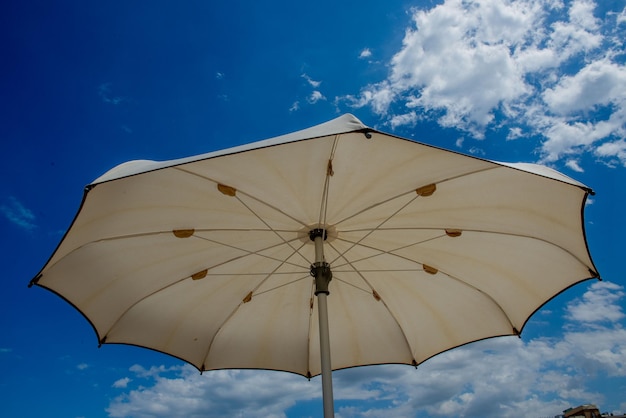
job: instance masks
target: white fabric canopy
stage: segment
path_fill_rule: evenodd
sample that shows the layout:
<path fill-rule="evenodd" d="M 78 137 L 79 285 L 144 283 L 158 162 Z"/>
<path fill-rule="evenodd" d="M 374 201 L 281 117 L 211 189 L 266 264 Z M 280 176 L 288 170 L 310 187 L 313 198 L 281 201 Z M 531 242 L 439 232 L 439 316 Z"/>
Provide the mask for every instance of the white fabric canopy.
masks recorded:
<path fill-rule="evenodd" d="M 245 368 L 284 370 L 310 377 L 320 373 L 318 322 L 314 284 L 309 271 L 316 255 L 308 231 L 322 227 L 328 232 L 323 251 L 333 273 L 328 304 L 333 369 L 384 363 L 418 364 L 438 353 L 486 337 L 519 334 L 529 317 L 547 301 L 575 283 L 598 276 L 586 245 L 582 212 L 590 188 L 549 168 L 531 164 L 504 164 L 471 157 L 378 132 L 367 127 L 352 115 L 345 116 L 303 131 L 231 149 L 168 162 L 134 161 L 115 167 L 88 186 L 79 213 L 58 248 L 33 282 L 62 296 L 89 319 L 101 342 L 141 345 L 184 359 L 200 369 Z"/>

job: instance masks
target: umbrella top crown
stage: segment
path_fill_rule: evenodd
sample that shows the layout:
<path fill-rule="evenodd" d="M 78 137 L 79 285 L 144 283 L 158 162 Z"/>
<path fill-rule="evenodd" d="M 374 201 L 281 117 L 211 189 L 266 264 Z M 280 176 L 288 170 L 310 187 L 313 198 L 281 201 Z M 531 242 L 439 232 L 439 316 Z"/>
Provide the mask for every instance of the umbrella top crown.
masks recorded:
<path fill-rule="evenodd" d="M 234 154 L 255 149 L 269 147 L 287 143 L 333 135 L 339 135 L 352 132 L 361 132 L 368 137 L 373 132 L 380 132 L 362 123 L 358 118 L 351 114 L 345 114 L 337 118 L 315 126 L 291 133 L 239 146 L 190 157 L 166 161 L 136 160 L 123 163 L 106 172 L 91 183 L 88 188 L 94 187 L 96 184 L 159 169 L 217 157 L 230 154 Z M 593 194 L 592 190 L 583 184 L 547 166 L 529 163 L 508 163 L 492 161 L 496 163 L 569 183 L 585 189 Z M 481 159 L 473 156 L 469 158 Z M 434 146 L 423 144 L 434 148 Z"/>

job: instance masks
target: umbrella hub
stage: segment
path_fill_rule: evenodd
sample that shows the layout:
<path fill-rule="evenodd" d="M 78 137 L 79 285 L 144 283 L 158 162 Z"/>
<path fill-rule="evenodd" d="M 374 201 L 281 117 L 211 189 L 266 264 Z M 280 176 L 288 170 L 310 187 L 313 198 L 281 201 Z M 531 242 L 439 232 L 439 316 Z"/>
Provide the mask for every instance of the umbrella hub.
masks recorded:
<path fill-rule="evenodd" d="M 330 264 L 325 261 L 323 253 L 323 243 L 328 237 L 327 229 L 319 228 L 314 228 L 309 231 L 309 239 L 315 243 L 315 261 L 311 266 L 310 273 L 315 279 L 316 288 L 315 293 L 316 296 L 322 293 L 328 295 L 329 293 L 328 287 L 330 282 L 332 279 L 332 272 L 330 266 Z"/>
<path fill-rule="evenodd" d="M 317 237 L 321 237 L 324 241 L 328 238 L 328 230 L 325 228 L 314 228 L 309 231 L 309 236 L 310 240 L 314 242 Z"/>
<path fill-rule="evenodd" d="M 335 240 L 338 236 L 338 232 L 335 226 L 327 224 L 322 224 L 316 223 L 304 227 L 297 232 L 298 239 L 304 243 L 308 243 L 312 244 L 315 242 L 314 240 L 317 235 L 321 236 L 325 242 L 331 242 Z"/>

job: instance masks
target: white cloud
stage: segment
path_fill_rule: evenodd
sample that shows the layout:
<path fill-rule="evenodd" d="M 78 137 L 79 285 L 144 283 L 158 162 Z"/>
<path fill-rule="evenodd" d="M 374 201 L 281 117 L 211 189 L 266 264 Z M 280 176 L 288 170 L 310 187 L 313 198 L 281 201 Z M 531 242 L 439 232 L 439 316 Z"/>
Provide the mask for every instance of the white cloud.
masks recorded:
<path fill-rule="evenodd" d="M 581 300 L 573 300 L 567 307 L 568 319 L 578 322 L 587 323 L 606 321 L 615 322 L 624 318 L 625 316 L 618 301 L 624 297 L 624 288 L 618 285 L 610 282 L 596 282 L 590 286 L 588 291 L 584 294 Z"/>
<path fill-rule="evenodd" d="M 407 30 L 401 46 L 389 64 L 390 70 L 387 79 L 363 87 L 358 95 L 347 95 L 336 100 L 356 108 L 368 106 L 389 125 L 397 128 L 412 112 L 425 118 L 434 118 L 441 126 L 456 128 L 482 140 L 490 129 L 507 129 L 513 122 L 518 126 L 508 131 L 507 139 L 526 137 L 542 137 L 539 154 L 541 162 L 553 162 L 560 159 L 575 160 L 578 155 L 588 152 L 626 164 L 619 145 L 626 136 L 626 67 L 623 63 L 622 42 L 617 26 L 622 23 L 624 10 L 606 14 L 603 20 L 596 16 L 596 3 L 591 0 L 576 0 L 565 2 L 558 0 L 447 0 L 431 9 L 413 9 L 412 24 Z"/>
<path fill-rule="evenodd" d="M 350 107 L 359 108 L 370 105 L 375 112 L 382 115 L 387 113 L 389 106 L 396 98 L 396 94 L 392 85 L 387 81 L 385 81 L 377 84 L 364 87 L 358 96 L 350 95 L 344 96 L 337 99 L 338 102 L 346 102 Z"/>
<path fill-rule="evenodd" d="M 18 199 L 13 196 L 9 196 L 5 204 L 0 205 L 0 212 L 4 215 L 7 220 L 16 225 L 27 230 L 33 230 L 36 226 L 36 218 L 34 213 L 23 205 Z"/>
<path fill-rule="evenodd" d="M 321 81 L 316 81 L 311 78 L 311 77 L 304 73 L 300 76 L 303 78 L 314 88 L 317 88 L 321 85 Z"/>
<path fill-rule="evenodd" d="M 592 400 L 602 401 L 602 394 L 590 391 L 586 385 L 590 380 L 601 376 L 609 385 L 612 377 L 626 376 L 626 331 L 623 326 L 624 316 L 621 306 L 625 293 L 623 287 L 609 282 L 593 282 L 581 298 L 570 302 L 566 309 L 566 325 L 561 336 L 540 337 L 526 341 L 515 337 L 496 338 L 468 345 L 439 355 L 414 368 L 405 366 L 378 366 L 354 368 L 334 373 L 335 399 L 339 417 L 413 417 L 417 414 L 434 418 L 448 416 L 498 418 L 519 417 L 519 410 L 534 410 L 537 416 L 553 416 L 572 406 Z M 285 411 L 300 402 L 315 400 L 320 403 L 321 389 L 319 376 L 310 381 L 288 373 L 255 371 L 212 371 L 201 375 L 190 366 L 168 368 L 132 366 L 138 386 L 113 400 L 107 410 L 111 417 L 217 416 L 284 417 Z M 348 407 L 341 407 L 344 401 L 355 401 Z"/>
<path fill-rule="evenodd" d="M 612 63 L 607 58 L 589 63 L 573 76 L 564 77 L 552 88 L 543 92 L 543 99 L 552 113 L 566 117 L 555 117 L 544 133 L 547 139 L 543 144 L 542 149 L 545 161 L 554 161 L 565 155 L 578 152 L 578 149 L 591 150 L 595 147 L 595 155 L 602 157 L 617 157 L 624 165 L 626 161 L 619 147 L 620 141 L 606 142 L 598 145 L 597 142 L 613 136 L 624 137 L 626 132 L 626 66 Z M 593 121 L 586 121 L 587 114 L 601 106 L 610 106 L 609 118 Z"/>
<path fill-rule="evenodd" d="M 85 363 L 81 363 L 76 366 L 78 370 L 85 370 L 90 367 L 89 366 L 89 365 Z"/>
<path fill-rule="evenodd" d="M 406 125 L 414 125 L 418 119 L 418 114 L 414 111 L 405 114 L 399 115 L 395 115 L 391 118 L 390 123 L 391 128 L 394 129 L 399 126 Z"/>
<path fill-rule="evenodd" d="M 368 48 L 364 48 L 359 55 L 359 58 L 362 59 L 368 58 L 372 56 L 372 51 Z"/>
<path fill-rule="evenodd" d="M 319 91 L 316 90 L 311 93 L 312 94 L 308 97 L 307 101 L 312 104 L 314 104 L 321 100 L 326 100 L 325 96 Z"/>
<path fill-rule="evenodd" d="M 278 372 L 225 370 L 214 371 L 201 375 L 192 366 L 182 366 L 169 370 L 174 372 L 174 377 L 165 377 L 163 371 L 150 375 L 147 384 L 115 398 L 107 409 L 110 417 L 192 417 L 196 416 L 211 417 L 235 416 L 258 417 L 285 417 L 284 411 L 295 404 L 296 400 L 306 400 L 320 396 L 318 382 L 309 382 L 301 377 Z M 142 368 L 134 367 L 138 378 L 146 377 Z"/>
<path fill-rule="evenodd" d="M 300 105 L 299 101 L 295 101 L 289 109 L 290 112 L 292 112 L 296 111 L 300 109 Z"/>
<path fill-rule="evenodd" d="M 132 380 L 132 379 L 131 379 L 127 377 L 119 379 L 112 384 L 112 387 L 117 388 L 126 388 L 128 385 Z"/>
<path fill-rule="evenodd" d="M 573 76 L 562 77 L 555 87 L 543 91 L 543 98 L 551 112 L 561 116 L 581 111 L 590 111 L 599 106 L 613 104 L 620 106 L 626 105 L 626 67 L 621 66 L 604 59 L 590 63 Z"/>
<path fill-rule="evenodd" d="M 514 140 L 520 138 L 524 136 L 521 128 L 517 127 L 511 127 L 508 134 L 507 135 L 506 139 L 509 140 Z"/>
<path fill-rule="evenodd" d="M 603 143 L 603 144 L 596 148 L 595 153 L 597 156 L 604 157 L 614 157 L 618 159 L 625 167 L 626 165 L 626 141 L 623 139 L 616 141 Z"/>
<path fill-rule="evenodd" d="M 568 167 L 574 171 L 579 172 L 584 172 L 584 169 L 580 166 L 579 161 L 574 159 L 570 159 L 564 164 Z"/>
<path fill-rule="evenodd" d="M 616 22 L 618 25 L 621 24 L 626 23 L 626 7 L 617 15 Z"/>

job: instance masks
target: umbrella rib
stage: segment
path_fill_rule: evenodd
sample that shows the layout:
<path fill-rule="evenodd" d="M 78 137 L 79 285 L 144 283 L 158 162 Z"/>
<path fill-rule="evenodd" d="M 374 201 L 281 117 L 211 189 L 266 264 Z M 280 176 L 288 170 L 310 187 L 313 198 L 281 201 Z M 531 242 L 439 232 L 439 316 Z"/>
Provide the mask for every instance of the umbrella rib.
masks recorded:
<path fill-rule="evenodd" d="M 138 299 L 126 308 L 115 320 L 104 334 L 100 340 L 100 344 L 104 343 L 107 339 L 107 335 L 111 332 L 123 317 L 134 307 L 139 304 L 143 301 L 158 293 L 163 291 L 181 282 L 190 278 L 192 276 L 185 276 L 174 281 L 160 288 L 155 290 L 148 294 Z"/>
<path fill-rule="evenodd" d="M 261 292 L 257 292 L 252 295 L 254 296 L 259 296 L 266 293 L 273 291 L 286 286 L 296 283 L 305 279 L 310 278 L 310 274 L 308 274 L 304 276 L 299 278 L 268 289 Z M 273 274 L 280 274 L 278 273 L 270 273 Z"/>
<path fill-rule="evenodd" d="M 204 361 L 202 365 L 202 369 L 204 369 L 205 364 L 217 336 L 229 321 L 236 313 L 243 304 L 250 302 L 252 297 L 257 289 L 264 283 L 281 267 L 286 263 L 283 261 L 278 264 L 272 272 L 268 274 L 261 280 L 257 284 L 233 309 L 229 315 L 223 321 L 212 336 L 207 348 L 206 353 L 204 356 Z M 295 249 L 291 256 L 299 251 Z"/>
<path fill-rule="evenodd" d="M 328 201 L 330 184 L 330 177 L 334 175 L 332 165 L 337 147 L 338 143 L 339 135 L 335 135 L 332 148 L 331 149 L 331 153 L 328 160 L 324 186 L 323 188 L 318 223 L 322 228 L 326 228 L 326 221 L 328 205 Z"/>
<path fill-rule="evenodd" d="M 347 281 L 335 276 L 333 276 L 333 280 L 337 280 L 337 281 L 369 294 L 371 294 L 371 288 L 370 291 L 369 291 L 352 283 L 347 282 Z M 338 273 L 355 273 L 355 271 L 353 270 L 345 270 Z M 334 269 L 332 273 L 337 273 Z M 362 271 L 364 270 L 359 270 Z"/>
<path fill-rule="evenodd" d="M 260 216 L 241 199 L 239 195 L 240 194 L 260 203 L 265 206 L 273 210 L 306 227 L 306 223 L 292 216 L 278 208 L 259 198 L 258 198 L 251 194 L 239 189 L 236 189 L 235 198 L 265 225 L 281 239 L 286 244 L 293 249 L 295 248 L 277 232 L 279 231 L 273 228 Z M 214 179 L 185 169 L 181 167 L 174 167 L 183 172 L 214 183 L 219 186 L 222 183 Z M 298 252 L 298 253 L 307 263 L 309 262 L 303 255 Z"/>
<path fill-rule="evenodd" d="M 346 258 L 345 256 L 341 255 L 341 256 L 346 262 L 361 279 L 369 288 L 371 292 L 354 285 L 353 286 L 358 289 L 365 291 L 367 293 L 371 293 L 373 298 L 377 301 L 381 302 L 393 320 L 395 322 L 403 337 L 410 356 L 413 361 L 413 364 L 417 364 L 413 354 L 413 349 L 405 332 L 403 328 L 398 320 L 396 316 L 387 304 L 384 299 L 382 299 L 378 293 L 369 281 L 364 277 L 363 272 L 354 267 L 351 261 Z"/>
<path fill-rule="evenodd" d="M 196 238 L 223 246 L 235 249 L 246 253 L 246 254 L 235 257 L 210 267 L 210 268 L 214 268 L 251 255 L 257 255 L 274 261 L 281 262 L 296 267 L 304 268 L 308 268 L 308 266 L 302 266 L 295 263 L 289 262 L 273 257 L 259 253 L 263 251 L 278 247 L 286 243 L 288 244 L 290 248 L 296 252 L 303 247 L 296 249 L 287 243 L 297 240 L 295 239 L 287 241 L 283 240 L 283 242 L 266 247 L 256 251 L 252 251 L 248 250 L 235 246 L 227 244 L 211 239 L 204 237 L 194 235 Z"/>
<path fill-rule="evenodd" d="M 385 254 L 397 257 L 413 263 L 424 265 L 424 263 L 393 253 L 393 252 L 429 241 L 443 237 L 446 235 L 441 235 L 423 241 L 402 246 L 389 251 L 382 251 L 376 248 L 369 246 L 364 246 L 364 247 L 380 251 L 380 253 L 349 262 L 343 255 L 342 257 L 347 263 L 339 265 L 339 267 L 348 265 L 363 278 L 366 283 L 371 287 L 371 286 L 363 277 L 359 272 L 365 272 L 365 270 L 361 270 L 357 271 L 354 267 L 352 263 L 357 262 L 376 257 Z M 460 278 L 446 272 L 444 270 L 438 269 L 440 273 L 444 274 L 462 285 L 469 287 L 484 295 L 501 311 L 515 334 L 519 334 L 519 332 L 509 316 L 503 308 L 490 294 L 475 286 L 465 281 Z M 375 270 L 380 272 L 391 270 Z M 533 239 L 540 239 L 533 237 L 526 237 Z M 412 270 L 399 270 L 402 271 L 414 271 Z M 548 241 L 540 240 L 546 242 Z"/>
<path fill-rule="evenodd" d="M 495 304 L 505 317 L 515 334 L 518 334 L 517 329 L 506 312 L 498 302 L 489 294 L 473 285 L 470 284 L 457 277 L 439 269 L 439 272 L 443 274 L 463 285 L 471 288 L 479 292 L 484 295 Z M 424 265 L 424 264 L 412 259 L 395 254 L 390 251 L 386 251 L 379 254 L 358 260 L 352 262 L 356 262 L 379 256 L 383 254 L 387 254 L 401 258 L 414 263 Z M 421 244 L 423 242 L 419 242 L 409 245 L 403 246 L 391 251 L 396 251 L 400 249 L 409 247 L 413 245 Z M 346 259 L 346 264 L 342 264 L 342 266 L 349 265 L 354 269 L 354 265 Z M 355 270 L 363 279 L 363 276 L 355 269 Z M 434 239 L 442 237 L 446 235 L 441 235 L 441 236 L 433 238 Z M 372 286 L 364 279 L 370 287 Z M 388 270 L 379 270 L 382 271 L 390 271 Z M 413 270 L 405 270 L 409 272 Z M 433 239 L 428 239 L 427 242 Z M 384 305 L 389 309 L 386 304 Z"/>
<path fill-rule="evenodd" d="M 435 237 L 434 237 L 412 243 L 398 247 L 388 251 L 385 251 L 378 248 L 362 244 L 360 241 L 355 242 L 347 240 L 342 238 L 337 238 L 343 241 L 354 245 L 351 246 L 350 249 L 358 245 L 372 250 L 379 251 L 379 253 L 358 259 L 352 262 L 357 262 L 362 261 L 380 256 L 386 254 L 394 256 L 405 259 L 405 260 L 415 262 L 415 261 L 409 258 L 398 255 L 393 252 L 396 251 L 413 246 L 417 245 L 437 239 L 444 237 L 446 235 L 440 235 Z M 349 263 L 346 263 L 335 266 L 338 267 L 342 267 Z M 342 253 L 341 257 L 346 259 Z M 391 270 L 384 270 L 387 271 L 393 271 Z M 346 251 L 344 254 L 348 252 Z"/>
<path fill-rule="evenodd" d="M 576 255 L 563 246 L 542 238 L 530 235 L 495 231 L 476 229 L 467 229 L 461 228 L 462 231 L 467 232 L 483 233 L 488 234 L 502 235 L 521 238 L 525 238 L 540 241 L 548 244 L 561 250 L 569 255 L 581 264 L 587 267 L 587 264 Z M 350 249 L 357 245 L 378 251 L 380 253 L 366 257 L 355 261 L 360 261 L 386 254 L 398 256 L 397 254 L 393 254 L 394 251 L 425 243 L 426 242 L 445 237 L 447 235 L 444 234 L 398 247 L 388 251 L 384 251 L 374 247 L 365 245 L 361 243 L 362 239 L 356 242 L 347 240 L 344 238 L 336 238 L 349 243 L 354 244 Z M 425 228 L 379 228 L 378 231 L 409 230 L 440 230 L 446 228 L 423 227 Z M 356 229 L 343 231 L 343 233 L 348 232 L 367 231 L 374 232 L 367 229 Z M 590 269 L 590 273 L 596 274 L 598 273 Z M 338 267 L 344 266 L 346 264 L 340 264 Z"/>
<path fill-rule="evenodd" d="M 264 205 L 298 223 L 304 226 L 308 226 L 306 223 L 292 216 L 287 213 L 263 200 L 256 197 L 240 189 L 236 189 L 237 193 L 244 195 Z M 196 176 L 204 180 L 206 180 L 218 185 L 223 183 L 212 178 L 208 177 L 202 175 L 185 169 L 181 167 L 172 167 L 190 175 Z"/>
<path fill-rule="evenodd" d="M 301 271 L 288 271 L 286 272 L 278 272 L 270 273 L 266 272 L 254 273 L 207 273 L 207 277 L 222 277 L 226 276 L 233 277 L 238 277 L 255 276 L 271 274 L 276 275 L 288 275 L 301 274 Z"/>
<path fill-rule="evenodd" d="M 254 288 L 256 289 L 272 275 L 277 274 L 289 274 L 287 273 L 276 273 L 276 269 L 277 269 L 286 264 L 298 267 L 303 267 L 293 263 L 289 263 L 285 260 L 282 260 L 245 250 L 241 249 L 201 237 L 193 235 L 197 238 L 234 248 L 239 250 L 249 252 L 246 254 L 241 256 L 235 257 L 207 268 L 208 269 L 212 269 L 217 267 L 245 257 L 253 254 L 261 256 L 280 263 L 275 270 L 269 273 L 265 273 L 265 278 Z M 106 339 L 106 336 L 126 314 L 128 312 L 136 305 L 156 294 L 165 290 L 179 283 L 192 277 L 190 274 L 186 276 L 178 279 L 140 298 L 124 310 L 112 324 L 104 335 L 103 339 Z M 209 274 L 206 276 L 257 276 L 264 273 L 258 273 L 229 274 L 225 273 L 223 274 Z M 283 243 L 265 248 L 267 249 L 272 248 L 282 244 Z M 292 255 L 298 251 L 296 250 Z"/>
<path fill-rule="evenodd" d="M 408 191 L 401 193 L 397 195 L 373 204 L 359 211 L 340 220 L 334 224 L 335 226 L 339 225 L 344 222 L 362 214 L 379 206 L 401 197 L 415 192 L 415 188 Z M 504 166 L 497 165 L 495 166 L 487 167 L 469 172 L 464 173 L 449 177 L 435 182 L 435 184 L 441 184 L 447 182 L 466 176 L 472 175 L 478 173 L 495 169 L 501 168 Z"/>
<path fill-rule="evenodd" d="M 344 255 L 349 251 L 356 246 L 375 231 L 379 229 L 382 225 L 388 221 L 405 208 L 420 196 L 416 194 L 414 197 L 404 204 L 394 212 L 386 218 L 375 227 L 367 230 L 368 232 L 356 242 L 347 249 L 342 253 L 341 253 L 335 258 L 331 264 L 333 264 L 337 259 L 341 258 L 345 259 Z"/>
<path fill-rule="evenodd" d="M 489 299 L 501 312 L 511 327 L 512 332 L 517 335 L 521 334 L 515 325 L 507 313 L 504 309 L 490 294 L 475 286 L 459 278 L 444 271 L 439 270 L 440 273 L 444 274 L 453 280 L 476 291 L 480 293 Z"/>
<path fill-rule="evenodd" d="M 296 253 L 306 262 L 309 262 L 299 250 L 305 245 L 301 245 L 299 248 L 295 248 L 291 243 L 296 239 L 290 240 L 286 240 L 282 235 L 278 233 L 278 230 L 274 229 L 258 214 L 253 210 L 244 202 L 237 196 L 237 198 L 241 203 L 245 207 L 264 224 L 285 244 L 295 251 L 292 255 Z M 265 249 L 272 248 L 269 247 Z M 288 264 L 293 264 L 292 262 Z"/>

